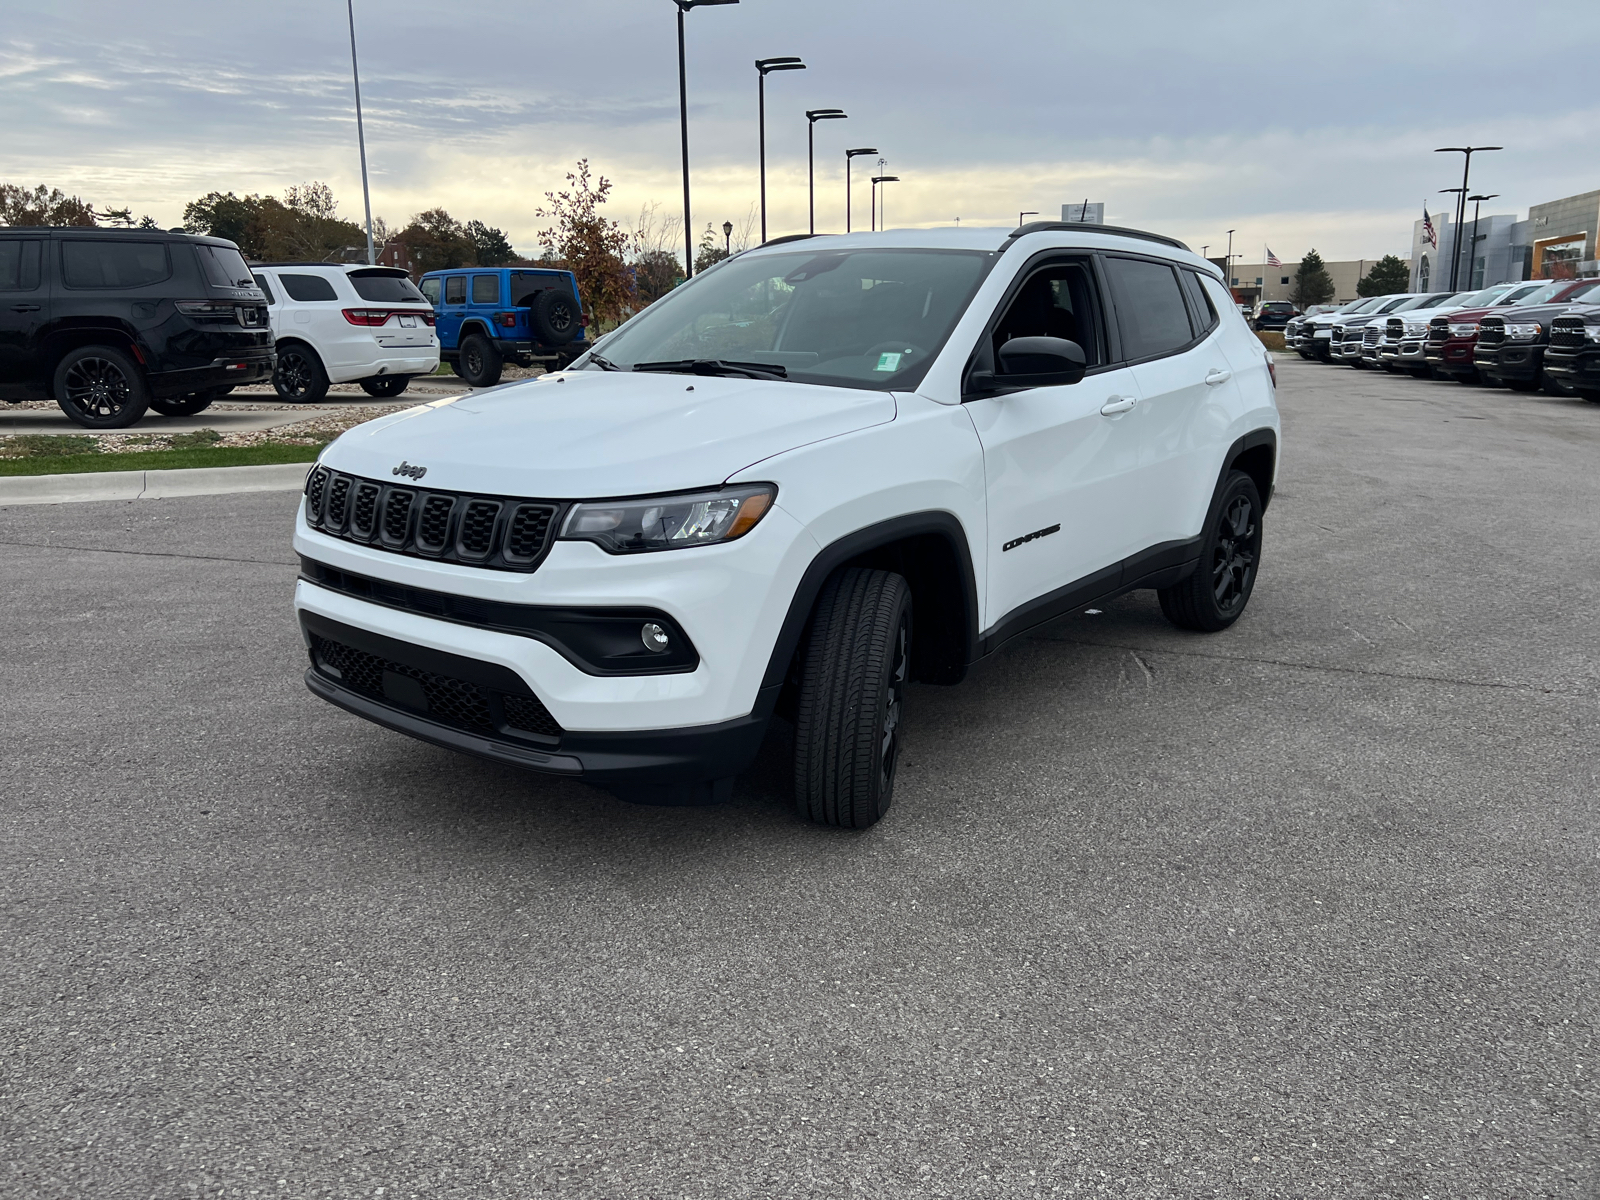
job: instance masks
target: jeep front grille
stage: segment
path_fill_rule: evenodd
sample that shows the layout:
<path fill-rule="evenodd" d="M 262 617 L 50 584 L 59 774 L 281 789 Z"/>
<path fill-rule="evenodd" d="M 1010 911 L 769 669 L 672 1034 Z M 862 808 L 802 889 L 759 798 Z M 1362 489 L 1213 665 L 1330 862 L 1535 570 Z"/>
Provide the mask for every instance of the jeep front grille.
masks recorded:
<path fill-rule="evenodd" d="M 1497 346 L 1503 343 L 1505 339 L 1505 323 L 1503 318 L 1497 317 L 1485 317 L 1479 324 L 1477 343 L 1478 347 L 1488 347 Z"/>
<path fill-rule="evenodd" d="M 495 569 L 527 572 L 535 569 L 548 551 L 562 506 L 560 502 L 480 496 L 391 484 L 335 472 L 319 465 L 308 476 L 305 491 L 307 524 L 324 534 L 391 552 Z"/>
<path fill-rule="evenodd" d="M 1582 317 L 1560 316 L 1553 319 L 1549 343 L 1551 347 L 1557 347 L 1565 349 L 1578 349 L 1584 346 L 1586 338 L 1586 323 Z"/>

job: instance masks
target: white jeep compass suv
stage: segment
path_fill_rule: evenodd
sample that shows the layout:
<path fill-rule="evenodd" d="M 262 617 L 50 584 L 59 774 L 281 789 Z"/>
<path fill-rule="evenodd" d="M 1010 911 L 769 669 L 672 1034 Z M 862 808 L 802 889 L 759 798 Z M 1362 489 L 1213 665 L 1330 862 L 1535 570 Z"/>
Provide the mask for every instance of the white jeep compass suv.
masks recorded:
<path fill-rule="evenodd" d="M 434 374 L 441 360 L 433 307 L 402 268 L 335 264 L 252 264 L 255 283 L 265 292 L 277 356 L 273 385 L 282 400 L 308 403 L 323 400 L 331 383 L 357 382 L 372 397 L 391 397 L 404 393 L 412 377 Z"/>
<path fill-rule="evenodd" d="M 721 799 L 754 757 L 774 713 L 793 721 L 796 803 L 813 821 L 860 828 L 879 820 L 892 799 L 907 682 L 951 684 L 1013 637 L 1069 612 L 1136 588 L 1156 588 L 1166 617 L 1184 629 L 1220 631 L 1240 617 L 1255 583 L 1280 442 L 1271 363 L 1210 263 L 1166 237 L 1106 227 L 1036 222 L 1013 232 L 967 228 L 782 239 L 722 262 L 642 311 L 563 372 L 383 417 L 343 434 L 310 471 L 293 541 L 304 566 L 294 601 L 311 659 L 305 680 L 314 693 L 362 717 L 427 741 L 659 803 Z"/>

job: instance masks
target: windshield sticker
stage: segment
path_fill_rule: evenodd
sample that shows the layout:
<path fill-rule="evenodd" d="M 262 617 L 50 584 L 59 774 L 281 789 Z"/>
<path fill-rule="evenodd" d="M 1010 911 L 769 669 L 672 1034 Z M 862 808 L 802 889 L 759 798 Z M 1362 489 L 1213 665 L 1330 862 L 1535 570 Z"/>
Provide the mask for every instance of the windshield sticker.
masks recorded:
<path fill-rule="evenodd" d="M 894 352 L 885 352 L 880 354 L 875 370 L 882 372 L 892 372 L 898 370 L 902 354 Z"/>

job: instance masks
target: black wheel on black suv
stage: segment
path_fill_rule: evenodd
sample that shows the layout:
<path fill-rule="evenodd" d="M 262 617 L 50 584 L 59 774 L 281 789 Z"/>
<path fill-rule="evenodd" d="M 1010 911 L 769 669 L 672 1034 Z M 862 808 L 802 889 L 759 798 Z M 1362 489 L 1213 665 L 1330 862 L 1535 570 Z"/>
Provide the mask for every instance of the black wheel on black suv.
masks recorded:
<path fill-rule="evenodd" d="M 179 397 L 157 398 L 151 400 L 150 408 L 162 415 L 173 417 L 186 417 L 196 415 L 206 409 L 217 399 L 232 389 L 215 389 Z"/>
<path fill-rule="evenodd" d="M 912 629 L 912 596 L 904 577 L 884 570 L 849 568 L 836 573 L 822 588 L 802 649 L 794 744 L 796 803 L 800 814 L 817 823 L 860 829 L 875 823 L 890 808 L 899 756 L 904 690 L 908 680 Z"/>
<path fill-rule="evenodd" d="M 71 420 L 85 428 L 104 429 L 124 428 L 135 423 L 144 415 L 150 403 L 148 386 L 141 371 L 126 353 L 110 346 L 85 346 L 72 351 L 58 364 L 54 377 L 54 390 L 58 405 Z"/>
<path fill-rule="evenodd" d="M 492 387 L 500 381 L 504 361 L 498 350 L 482 334 L 472 334 L 462 340 L 460 346 L 457 373 L 471 386 L 477 388 Z"/>
<path fill-rule="evenodd" d="M 315 403 L 325 398 L 329 385 L 328 377 L 316 352 L 303 343 L 288 343 L 278 350 L 277 365 L 273 377 L 273 386 L 280 398 L 291 403 Z"/>
<path fill-rule="evenodd" d="M 359 385 L 369 396 L 384 398 L 397 396 L 405 392 L 410 382 L 411 376 L 383 376 L 361 380 Z"/>
<path fill-rule="evenodd" d="M 1239 618 L 1249 600 L 1258 571 L 1262 541 L 1262 504 L 1254 481 L 1242 471 L 1233 471 L 1228 476 L 1203 538 L 1200 559 L 1193 573 L 1179 584 L 1157 591 L 1163 614 L 1179 628 L 1208 632 L 1225 630 Z"/>

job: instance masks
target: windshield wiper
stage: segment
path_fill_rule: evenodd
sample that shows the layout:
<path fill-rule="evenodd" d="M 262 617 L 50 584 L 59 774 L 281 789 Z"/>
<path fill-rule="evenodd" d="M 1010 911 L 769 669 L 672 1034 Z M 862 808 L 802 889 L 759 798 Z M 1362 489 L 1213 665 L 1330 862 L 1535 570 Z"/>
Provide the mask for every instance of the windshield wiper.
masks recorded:
<path fill-rule="evenodd" d="M 588 357 L 588 364 L 592 364 L 599 367 L 604 371 L 621 371 L 625 369 L 617 365 L 600 355 L 591 351 Z"/>
<path fill-rule="evenodd" d="M 692 374 L 706 376 L 726 376 L 758 379 L 787 380 L 787 369 L 781 365 L 758 363 L 750 363 L 716 359 L 698 359 L 639 363 L 634 365 L 633 371 Z"/>

